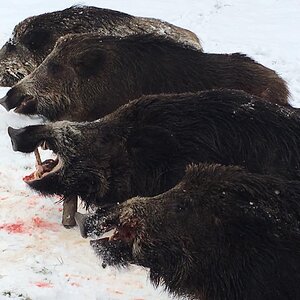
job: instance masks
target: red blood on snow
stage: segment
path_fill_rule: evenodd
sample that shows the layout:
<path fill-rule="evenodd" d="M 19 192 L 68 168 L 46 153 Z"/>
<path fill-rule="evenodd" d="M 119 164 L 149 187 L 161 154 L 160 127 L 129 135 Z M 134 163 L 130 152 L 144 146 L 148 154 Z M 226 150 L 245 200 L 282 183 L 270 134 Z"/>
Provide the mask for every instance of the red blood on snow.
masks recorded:
<path fill-rule="evenodd" d="M 4 230 L 8 232 L 9 233 L 24 233 L 25 229 L 24 231 L 24 223 L 22 222 L 16 222 L 18 223 L 13 223 L 0 225 L 0 230 Z"/>

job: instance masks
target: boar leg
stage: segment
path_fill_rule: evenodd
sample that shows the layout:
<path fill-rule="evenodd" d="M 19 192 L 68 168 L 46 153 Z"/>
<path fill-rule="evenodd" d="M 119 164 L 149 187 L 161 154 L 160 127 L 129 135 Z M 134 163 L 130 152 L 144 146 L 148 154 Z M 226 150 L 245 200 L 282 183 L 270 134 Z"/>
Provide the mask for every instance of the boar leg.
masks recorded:
<path fill-rule="evenodd" d="M 78 199 L 76 195 L 74 197 L 74 195 L 65 199 L 63 203 L 63 208 L 62 223 L 65 228 L 70 228 L 76 226 L 75 215 L 75 214 L 77 211 Z"/>

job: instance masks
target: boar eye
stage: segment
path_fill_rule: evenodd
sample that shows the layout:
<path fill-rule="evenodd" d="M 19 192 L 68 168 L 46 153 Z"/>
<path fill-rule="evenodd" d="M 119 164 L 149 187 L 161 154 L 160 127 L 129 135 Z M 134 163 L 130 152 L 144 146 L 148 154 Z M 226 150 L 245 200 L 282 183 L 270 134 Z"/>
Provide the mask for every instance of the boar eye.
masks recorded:
<path fill-rule="evenodd" d="M 63 68 L 62 65 L 59 64 L 54 62 L 49 62 L 47 66 L 48 73 L 51 75 L 56 75 L 62 72 Z"/>
<path fill-rule="evenodd" d="M 97 75 L 101 70 L 103 66 L 105 63 L 105 55 L 103 51 L 99 50 L 95 50 L 91 51 L 87 51 L 79 57 L 74 60 L 74 67 L 76 72 L 81 76 L 85 77 L 89 77 Z"/>
<path fill-rule="evenodd" d="M 39 30 L 33 30 L 29 32 L 24 36 L 23 41 L 25 45 L 29 49 L 33 51 L 36 50 L 38 50 L 45 46 L 48 42 L 50 38 L 50 32 L 46 30 L 41 29 Z"/>

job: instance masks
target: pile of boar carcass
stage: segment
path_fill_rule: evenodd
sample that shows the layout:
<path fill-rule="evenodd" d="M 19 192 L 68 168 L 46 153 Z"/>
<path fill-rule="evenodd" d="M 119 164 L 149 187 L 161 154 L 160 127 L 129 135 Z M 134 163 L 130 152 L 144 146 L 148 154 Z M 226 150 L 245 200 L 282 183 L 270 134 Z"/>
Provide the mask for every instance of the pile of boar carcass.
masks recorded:
<path fill-rule="evenodd" d="M 172 294 L 193 299 L 210 300 L 225 299 L 266 300 L 300 299 L 300 152 L 300 119 L 297 111 L 288 104 L 289 91 L 285 82 L 277 73 L 241 53 L 215 54 L 204 52 L 198 38 L 193 32 L 157 19 L 132 16 L 121 12 L 93 7 L 75 6 L 64 10 L 27 18 L 16 26 L 12 36 L 2 48 L 0 54 L 0 85 L 12 87 L 0 102 L 7 110 L 13 110 L 19 114 L 44 116 L 49 122 L 17 129 L 8 128 L 13 150 L 36 155 L 36 171 L 22 178 L 31 188 L 45 195 L 60 195 L 64 201 L 63 224 L 67 227 L 78 225 L 82 236 L 91 238 L 90 244 L 106 265 L 125 266 L 135 264 L 149 268 L 150 278 L 154 285 L 162 284 Z M 38 148 L 52 150 L 56 158 L 41 161 Z M 76 212 L 78 196 L 90 212 L 87 216 Z"/>

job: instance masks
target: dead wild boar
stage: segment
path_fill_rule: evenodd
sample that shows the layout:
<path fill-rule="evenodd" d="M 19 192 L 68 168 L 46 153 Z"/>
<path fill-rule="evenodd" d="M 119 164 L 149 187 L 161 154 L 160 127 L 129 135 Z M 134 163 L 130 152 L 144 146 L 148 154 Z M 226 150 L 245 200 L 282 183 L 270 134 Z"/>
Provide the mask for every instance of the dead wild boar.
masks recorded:
<path fill-rule="evenodd" d="M 12 86 L 25 76 L 32 72 L 46 57 L 50 53 L 59 37 L 73 33 L 98 32 L 103 35 L 121 36 L 151 33 L 158 35 L 166 35 L 178 42 L 189 45 L 201 51 L 202 49 L 199 40 L 195 34 L 188 30 L 157 19 L 151 18 L 136 17 L 122 12 L 89 6 L 74 6 L 63 10 L 47 13 L 27 18 L 15 26 L 12 36 L 5 44 L 0 51 L 0 86 Z"/>
<path fill-rule="evenodd" d="M 276 175 L 292 179 L 300 179 L 300 118 L 297 110 L 267 102 L 241 91 L 227 90 L 212 90 L 195 93 L 144 96 L 123 106 L 111 114 L 97 121 L 80 123 L 64 121 L 42 125 L 30 126 L 19 129 L 8 128 L 14 150 L 28 153 L 32 152 L 40 145 L 50 149 L 57 155 L 56 159 L 43 162 L 34 173 L 24 178 L 28 185 L 43 194 L 56 194 L 64 196 L 79 195 L 88 206 L 92 204 L 98 206 L 105 204 L 121 202 L 135 196 L 154 196 L 171 188 L 182 178 L 186 165 L 190 163 L 206 162 L 237 165 L 241 165 L 253 172 Z"/>
<path fill-rule="evenodd" d="M 92 240 L 91 244 L 97 254 L 103 259 L 103 263 L 120 267 L 130 264 L 136 264 L 150 269 L 150 279 L 155 286 L 162 285 L 171 293 L 180 296 L 186 296 L 190 299 L 209 300 L 275 300 L 300 299 L 300 188 L 299 181 L 291 181 L 278 177 L 251 173 L 234 166 L 224 166 L 216 164 L 189 165 L 183 179 L 173 189 L 154 197 L 135 197 L 98 215 L 84 216 L 77 213 L 76 218 L 84 237 L 89 236 L 96 239 Z M 106 232 L 106 236 L 100 237 Z"/>
<path fill-rule="evenodd" d="M 225 88 L 242 90 L 261 97 L 265 100 L 276 103 L 287 104 L 288 90 L 284 81 L 273 71 L 257 63 L 247 56 L 238 53 L 232 54 L 207 54 L 177 43 L 165 37 L 149 36 L 133 36 L 121 38 L 107 37 L 94 33 L 69 35 L 60 38 L 53 50 L 38 68 L 13 87 L 0 102 L 8 110 L 15 108 L 16 112 L 24 114 L 40 114 L 51 120 L 91 121 L 110 113 L 129 101 L 144 95 L 166 93 L 196 92 L 200 90 L 219 88 Z"/>

